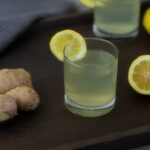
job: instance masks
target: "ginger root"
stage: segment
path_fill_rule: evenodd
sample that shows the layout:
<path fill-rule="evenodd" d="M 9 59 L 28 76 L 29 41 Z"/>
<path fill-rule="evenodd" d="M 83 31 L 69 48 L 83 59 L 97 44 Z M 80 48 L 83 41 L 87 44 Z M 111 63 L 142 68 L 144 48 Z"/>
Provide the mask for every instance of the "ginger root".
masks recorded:
<path fill-rule="evenodd" d="M 13 97 L 16 101 L 19 109 L 25 111 L 33 110 L 38 106 L 39 102 L 39 97 L 37 93 L 34 89 L 33 89 L 29 87 L 23 86 L 21 87 L 17 87 L 11 90 L 6 93 L 7 94 Z"/>
<path fill-rule="evenodd" d="M 17 115 L 17 104 L 13 97 L 9 96 L 11 95 L 4 94 L 0 94 L 0 122 L 9 120 L 10 119 L 11 119 Z"/>
<path fill-rule="evenodd" d="M 22 111 L 28 111 L 33 110 L 39 105 L 39 101 L 40 102 L 38 93 L 34 90 L 32 85 L 31 76 L 27 71 L 21 68 L 17 69 L 4 69 L 0 70 L 0 122 L 2 122 L 10 119 L 16 116 L 17 112 L 17 108 L 18 109 Z"/>
<path fill-rule="evenodd" d="M 17 69 L 1 69 L 0 72 L 0 94 L 2 94 L 10 90 L 19 86 L 23 86 L 24 85 L 30 87 L 32 87 L 31 76 L 28 72 L 21 68 Z"/>

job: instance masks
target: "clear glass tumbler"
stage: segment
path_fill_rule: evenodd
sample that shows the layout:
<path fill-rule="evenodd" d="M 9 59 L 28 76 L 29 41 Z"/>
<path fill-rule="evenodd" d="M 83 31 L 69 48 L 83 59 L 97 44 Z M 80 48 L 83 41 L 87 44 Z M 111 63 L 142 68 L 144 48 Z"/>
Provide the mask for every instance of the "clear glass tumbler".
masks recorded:
<path fill-rule="evenodd" d="M 93 30 L 96 35 L 105 38 L 125 38 L 134 37 L 138 34 L 138 30 L 140 13 L 140 6 L 141 0 L 93 0 L 95 1 L 94 16 L 94 21 Z"/>
<path fill-rule="evenodd" d="M 64 76 L 65 96 L 64 101 L 66 108 L 75 114 L 82 116 L 89 117 L 94 117 L 103 115 L 107 113 L 112 110 L 115 104 L 116 96 L 116 87 L 117 73 L 118 51 L 115 45 L 105 40 L 93 38 L 86 38 L 87 49 L 87 53 L 85 57 L 81 60 L 77 61 L 74 62 L 69 59 L 65 53 L 66 50 L 64 50 Z"/>

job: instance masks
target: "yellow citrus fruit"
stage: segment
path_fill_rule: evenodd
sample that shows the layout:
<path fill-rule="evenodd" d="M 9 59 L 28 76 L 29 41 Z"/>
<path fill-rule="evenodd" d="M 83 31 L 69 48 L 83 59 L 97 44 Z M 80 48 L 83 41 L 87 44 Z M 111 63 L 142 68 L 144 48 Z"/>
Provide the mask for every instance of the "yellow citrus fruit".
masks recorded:
<path fill-rule="evenodd" d="M 150 33 L 150 8 L 148 8 L 145 13 L 143 19 L 143 25 L 147 32 Z"/>
<path fill-rule="evenodd" d="M 144 55 L 140 56 L 133 61 L 130 66 L 128 73 L 128 79 L 129 83 L 134 90 L 139 93 L 145 95 L 150 95 L 150 55 Z"/>
<path fill-rule="evenodd" d="M 95 7 L 95 2 L 97 7 L 98 5 L 100 7 L 101 6 L 105 6 L 105 3 L 109 1 L 110 0 L 98 0 L 100 1 L 96 0 L 98 1 L 92 0 L 80 0 L 80 3 L 84 4 L 83 5 L 88 7 L 91 8 Z"/>
<path fill-rule="evenodd" d="M 86 6 L 92 8 L 94 7 L 94 0 L 80 0 L 81 3 Z"/>
<path fill-rule="evenodd" d="M 68 58 L 72 61 L 80 60 L 81 59 L 85 56 L 87 51 L 86 44 L 85 40 L 84 39 L 80 34 L 75 31 L 71 30 L 67 29 L 69 30 L 64 30 L 56 33 L 51 39 L 49 43 L 50 49 L 53 54 L 58 60 L 63 61 L 64 59 L 64 53 L 65 47 L 68 50 L 66 54 Z"/>

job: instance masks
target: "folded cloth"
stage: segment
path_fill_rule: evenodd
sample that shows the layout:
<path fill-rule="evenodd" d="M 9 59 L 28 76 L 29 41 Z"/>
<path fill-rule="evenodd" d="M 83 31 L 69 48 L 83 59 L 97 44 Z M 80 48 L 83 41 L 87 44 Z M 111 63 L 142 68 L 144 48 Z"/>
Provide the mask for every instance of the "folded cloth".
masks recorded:
<path fill-rule="evenodd" d="M 47 17 L 45 16 L 53 17 L 57 15 L 61 15 L 70 12 L 77 11 L 77 5 L 75 5 L 75 1 L 73 0 L 1 0 L 0 9 L 0 52 L 6 48 L 10 43 L 14 41 L 17 36 L 19 35 L 36 20 L 40 18 Z"/>

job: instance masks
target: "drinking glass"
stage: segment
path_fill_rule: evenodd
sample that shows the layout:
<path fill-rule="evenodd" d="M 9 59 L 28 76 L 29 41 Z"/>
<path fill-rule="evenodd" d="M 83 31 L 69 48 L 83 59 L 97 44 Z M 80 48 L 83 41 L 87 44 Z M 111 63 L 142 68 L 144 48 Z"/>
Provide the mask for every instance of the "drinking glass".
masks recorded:
<path fill-rule="evenodd" d="M 108 41 L 101 39 L 91 38 L 87 38 L 85 39 L 87 46 L 87 53 L 83 59 L 74 62 L 69 59 L 66 54 L 67 53 L 67 49 L 64 50 L 64 82 L 65 92 L 64 101 L 66 108 L 75 114 L 82 116 L 89 117 L 94 117 L 103 115 L 107 113 L 112 110 L 115 104 L 116 96 L 116 87 L 117 73 L 118 51 L 115 45 Z"/>
<path fill-rule="evenodd" d="M 94 21 L 93 30 L 96 35 L 105 38 L 122 38 L 135 37 L 138 33 L 139 20 L 140 12 L 140 1 L 142 0 L 94 0 L 95 4 L 94 13 Z"/>

